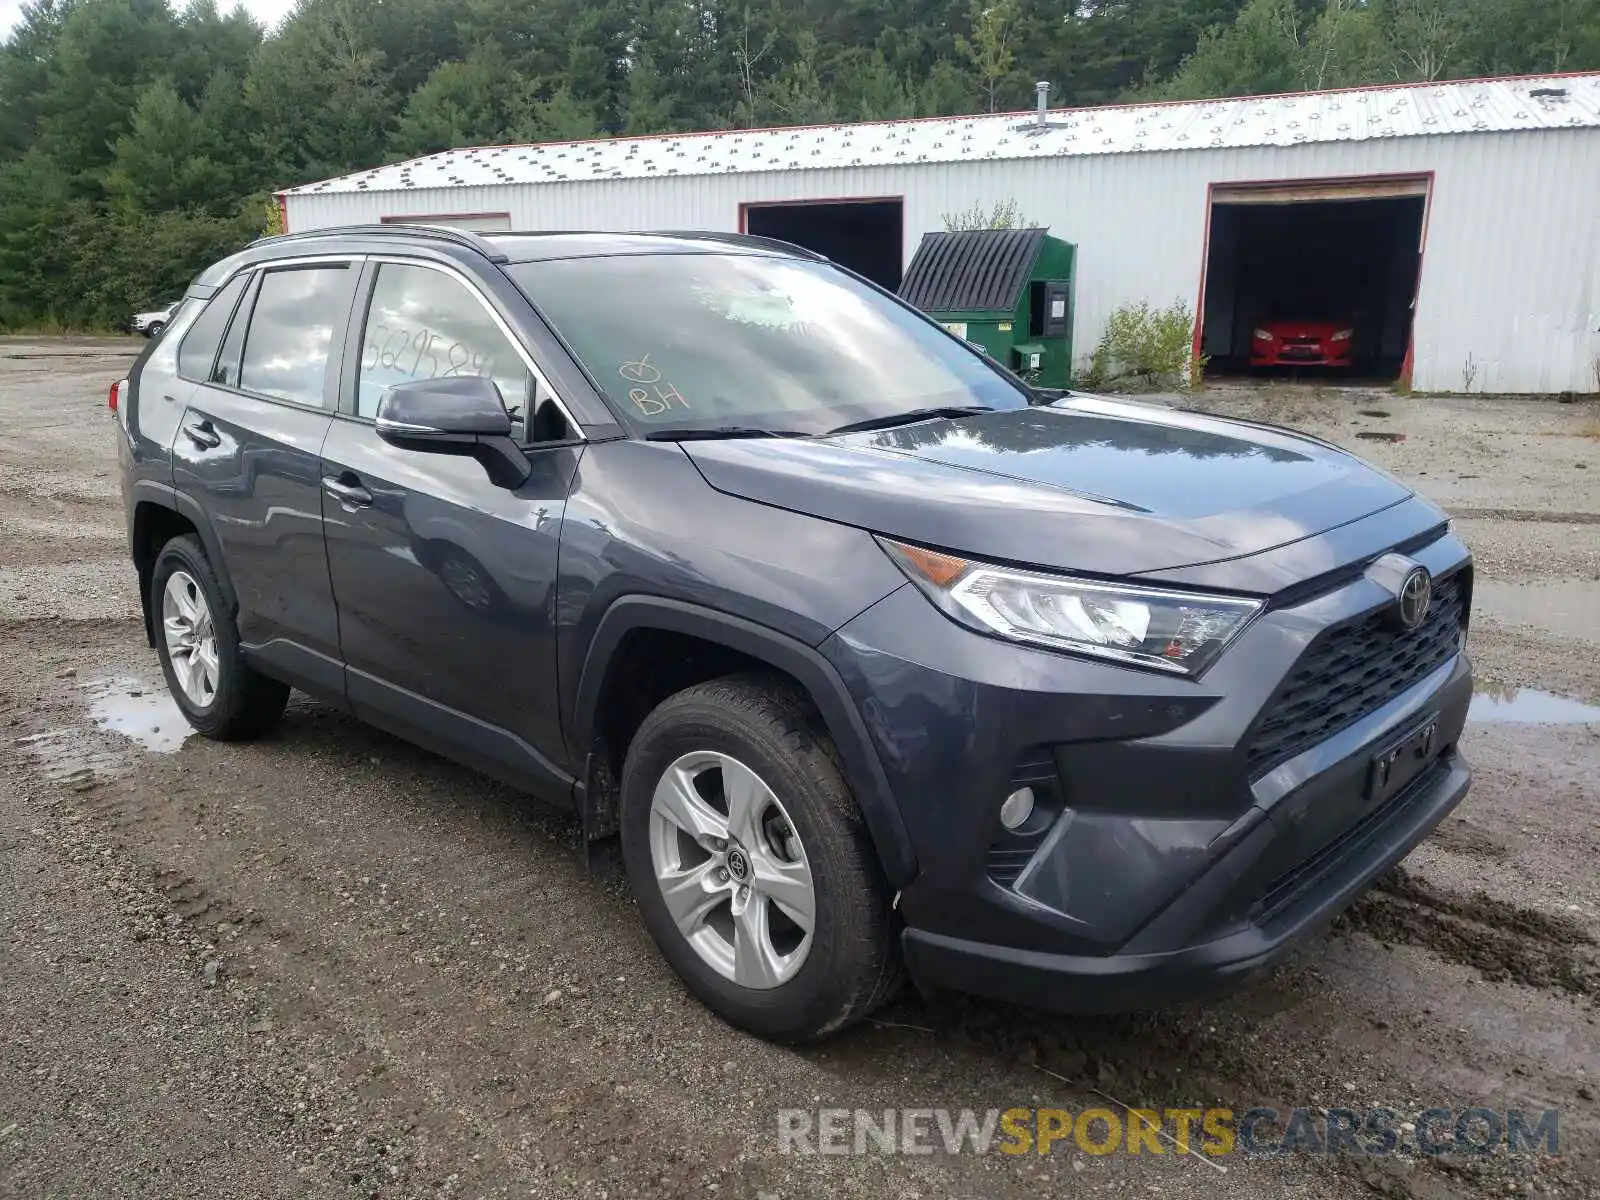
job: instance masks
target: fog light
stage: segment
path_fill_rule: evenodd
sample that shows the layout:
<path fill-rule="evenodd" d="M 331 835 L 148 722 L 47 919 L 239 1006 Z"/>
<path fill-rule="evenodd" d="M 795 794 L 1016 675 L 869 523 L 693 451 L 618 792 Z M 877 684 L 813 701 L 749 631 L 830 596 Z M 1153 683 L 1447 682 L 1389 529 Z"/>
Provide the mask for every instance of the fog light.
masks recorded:
<path fill-rule="evenodd" d="M 1015 831 L 1026 823 L 1034 811 L 1034 793 L 1032 787 L 1023 787 L 1013 792 L 1005 799 L 1000 808 L 1000 821 L 1007 830 Z"/>

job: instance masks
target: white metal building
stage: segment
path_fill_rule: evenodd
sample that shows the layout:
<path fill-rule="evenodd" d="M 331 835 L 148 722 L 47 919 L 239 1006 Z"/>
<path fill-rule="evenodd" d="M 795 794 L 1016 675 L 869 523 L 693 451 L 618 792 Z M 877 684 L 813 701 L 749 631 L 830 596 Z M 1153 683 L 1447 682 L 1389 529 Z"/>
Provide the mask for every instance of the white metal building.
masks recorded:
<path fill-rule="evenodd" d="M 1600 391 L 1600 75 L 1564 75 L 1185 103 L 456 150 L 288 190 L 280 198 L 289 230 L 383 221 L 448 223 L 475 229 L 697 229 L 762 233 L 803 242 L 893 287 L 924 233 L 944 228 L 946 214 L 1012 200 L 1025 218 L 1078 245 L 1074 332 L 1080 363 L 1094 347 L 1113 308 L 1126 303 L 1187 301 L 1202 317 L 1196 339 L 1218 364 L 1247 357 L 1254 317 L 1276 305 L 1322 303 L 1354 314 L 1363 359 L 1427 392 L 1543 393 Z"/>

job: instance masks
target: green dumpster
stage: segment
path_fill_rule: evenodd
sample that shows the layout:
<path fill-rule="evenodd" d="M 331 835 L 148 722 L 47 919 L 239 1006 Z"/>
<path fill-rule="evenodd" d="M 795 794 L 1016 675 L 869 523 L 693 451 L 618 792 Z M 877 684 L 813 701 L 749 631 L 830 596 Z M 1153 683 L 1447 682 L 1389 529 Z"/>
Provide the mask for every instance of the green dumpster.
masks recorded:
<path fill-rule="evenodd" d="M 1036 386 L 1068 387 L 1072 380 L 1072 306 L 1075 247 L 1040 228 L 937 232 L 925 234 L 906 272 L 899 295 Z"/>

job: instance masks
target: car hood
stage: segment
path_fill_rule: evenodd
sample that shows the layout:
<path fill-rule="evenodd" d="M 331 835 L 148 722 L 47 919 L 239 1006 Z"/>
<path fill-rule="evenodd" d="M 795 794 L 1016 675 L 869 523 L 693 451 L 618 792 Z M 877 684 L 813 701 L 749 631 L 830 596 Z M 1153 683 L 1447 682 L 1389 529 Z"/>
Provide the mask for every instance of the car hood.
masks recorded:
<path fill-rule="evenodd" d="M 170 310 L 153 310 L 151 311 L 137 313 L 133 316 L 135 320 L 148 321 L 158 319 L 165 319 L 168 317 Z"/>
<path fill-rule="evenodd" d="M 1287 431 L 1141 404 L 1074 396 L 1048 406 L 929 421 L 887 430 L 812 439 L 751 439 L 684 443 L 684 448 L 712 487 L 731 495 L 982 558 L 1105 575 L 1143 574 L 1252 555 L 1304 539 L 1402 502 L 1411 494 L 1405 487 L 1343 450 Z"/>

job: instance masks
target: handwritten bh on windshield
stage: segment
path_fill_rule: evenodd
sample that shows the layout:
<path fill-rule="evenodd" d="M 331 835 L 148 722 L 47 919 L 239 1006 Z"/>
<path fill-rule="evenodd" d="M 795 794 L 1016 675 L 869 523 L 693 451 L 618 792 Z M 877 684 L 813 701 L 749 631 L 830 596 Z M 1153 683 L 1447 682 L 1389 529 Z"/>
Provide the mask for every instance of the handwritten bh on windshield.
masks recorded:
<path fill-rule="evenodd" d="M 648 354 L 637 360 L 630 360 L 620 365 L 618 374 L 631 384 L 628 394 L 631 401 L 642 416 L 653 417 L 669 411 L 675 404 L 687 411 L 691 407 L 671 381 L 665 380 L 661 371 L 651 362 Z"/>

